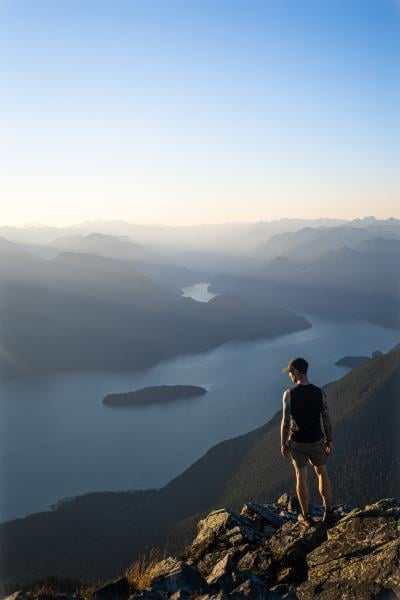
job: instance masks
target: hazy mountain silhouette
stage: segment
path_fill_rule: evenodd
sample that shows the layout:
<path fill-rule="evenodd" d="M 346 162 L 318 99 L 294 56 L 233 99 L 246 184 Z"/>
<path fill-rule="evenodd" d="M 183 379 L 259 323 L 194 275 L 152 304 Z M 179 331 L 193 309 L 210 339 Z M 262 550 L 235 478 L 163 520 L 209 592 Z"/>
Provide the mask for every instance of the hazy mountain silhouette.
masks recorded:
<path fill-rule="evenodd" d="M 51 246 L 58 249 L 81 253 L 94 253 L 100 256 L 113 258 L 128 262 L 140 271 L 161 285 L 179 290 L 182 286 L 197 282 L 198 278 L 185 269 L 177 265 L 166 255 L 136 243 L 127 238 L 122 238 L 106 234 L 93 233 L 86 235 L 81 235 L 59 238 L 52 242 Z"/>
<path fill-rule="evenodd" d="M 400 221 L 388 223 L 373 220 L 373 225 L 361 227 L 352 226 L 353 222 L 335 227 L 305 227 L 296 231 L 289 231 L 272 236 L 262 245 L 258 248 L 257 255 L 269 260 L 279 256 L 283 256 L 298 261 L 313 261 L 319 259 L 327 250 L 338 250 L 343 246 L 354 248 L 364 241 L 370 240 L 377 237 L 383 238 L 396 238 L 400 241 Z"/>
<path fill-rule="evenodd" d="M 124 221 L 87 221 L 73 226 L 61 228 L 39 226 L 19 228 L 15 227 L 0 227 L 0 236 L 24 244 L 27 250 L 49 258 L 53 257 L 56 250 L 55 241 L 61 238 L 74 238 L 79 245 L 86 238 L 94 234 L 109 236 L 142 246 L 152 253 L 159 254 L 177 264 L 177 272 L 172 269 L 170 278 L 163 279 L 163 269 L 144 270 L 159 283 L 170 286 L 189 285 L 195 281 L 211 281 L 210 277 L 220 274 L 257 273 L 266 261 L 280 255 L 309 260 L 318 258 L 324 251 L 346 245 L 350 247 L 365 238 L 382 237 L 400 237 L 400 220 L 392 218 L 381 220 L 370 217 L 360 219 L 349 220 L 324 218 L 314 219 L 283 218 L 269 221 L 171 226 L 155 224 L 151 225 L 137 224 Z M 107 246 L 99 242 L 91 247 L 86 239 L 86 248 L 73 246 L 64 249 L 73 251 L 103 253 Z"/>
<path fill-rule="evenodd" d="M 65 252 L 50 260 L 28 255 L 2 252 L 0 262 L 0 281 L 2 292 L 0 296 L 0 337 L 3 351 L 0 358 L 2 376 L 14 376 L 19 374 L 78 369 L 135 370 L 149 366 L 164 358 L 183 353 L 205 350 L 233 339 L 247 339 L 278 334 L 311 327 L 307 320 L 284 309 L 224 295 L 208 303 L 196 302 L 157 284 L 127 262 L 96 255 Z"/>
<path fill-rule="evenodd" d="M 400 239 L 385 239 L 381 237 L 363 241 L 351 248 L 346 246 L 336 249 L 326 250 L 317 260 L 307 261 L 280 256 L 269 261 L 262 269 L 250 274 L 244 273 L 239 277 L 221 275 L 214 277 L 209 291 L 237 294 L 250 299 L 267 300 L 273 303 L 278 303 L 287 308 L 337 317 L 346 316 L 376 322 L 390 326 L 400 327 L 400 279 L 397 273 L 400 253 Z"/>
<path fill-rule="evenodd" d="M 284 218 L 267 221 L 171 226 L 156 224 L 141 224 L 118 220 L 106 220 L 89 221 L 66 227 L 34 226 L 18 227 L 0 226 L 0 235 L 11 241 L 28 244 L 48 244 L 62 237 L 82 235 L 83 236 L 94 233 L 124 237 L 136 243 L 148 245 L 155 250 L 171 248 L 221 250 L 241 254 L 261 245 L 274 235 L 300 231 L 305 228 L 321 229 L 342 227 L 363 228 L 372 232 L 371 237 L 382 235 L 386 237 L 393 237 L 399 233 L 400 220 L 392 218 L 380 220 L 370 217 L 351 220 L 329 218 L 306 219 L 292 218 Z"/>

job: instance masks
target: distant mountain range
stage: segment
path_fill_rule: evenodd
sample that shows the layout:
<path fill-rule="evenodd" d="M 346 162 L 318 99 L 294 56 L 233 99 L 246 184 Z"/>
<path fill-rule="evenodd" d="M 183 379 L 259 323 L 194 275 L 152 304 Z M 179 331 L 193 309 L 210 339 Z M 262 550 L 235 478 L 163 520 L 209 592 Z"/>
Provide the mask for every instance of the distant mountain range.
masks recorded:
<path fill-rule="evenodd" d="M 0 374 L 5 377 L 64 370 L 104 369 L 109 370 L 135 370 L 152 365 L 165 358 L 184 353 L 206 350 L 231 340 L 264 337 L 311 327 L 307 320 L 287 310 L 227 295 L 217 296 L 207 303 L 197 302 L 155 282 L 136 268 L 131 262 L 89 253 L 63 252 L 50 259 L 36 256 L 6 240 L 0 240 L 0 339 L 2 347 L 0 358 Z"/>
<path fill-rule="evenodd" d="M 280 452 L 280 410 L 272 419 L 255 430 L 235 438 L 223 441 L 209 449 L 199 460 L 161 489 L 139 491 L 92 493 L 61 501 L 50 511 L 45 511 L 0 524 L 0 546 L 2 550 L 2 583 L 24 582 L 50 575 L 64 576 L 91 581 L 120 574 L 145 548 L 168 546 L 169 552 L 177 553 L 196 536 L 197 522 L 211 510 L 223 507 L 237 512 L 249 499 L 255 502 L 272 502 L 283 493 L 295 494 L 294 472 L 289 460 L 283 458 Z M 323 386 L 327 394 L 333 427 L 334 448 L 328 466 L 333 488 L 333 502 L 363 505 L 384 498 L 400 496 L 400 487 L 398 430 L 399 412 L 397 400 L 400 387 L 400 347 L 370 359 L 338 380 Z M 316 477 L 311 477 L 311 501 L 320 506 L 321 500 L 316 489 Z"/>
<path fill-rule="evenodd" d="M 197 273 L 197 280 L 210 281 L 207 277 L 211 274 L 224 273 L 236 273 L 257 267 L 277 256 L 291 256 L 294 251 L 299 259 L 311 260 L 321 255 L 325 250 L 338 248 L 344 245 L 350 246 L 362 240 L 377 237 L 395 238 L 400 236 L 400 220 L 392 217 L 388 219 L 379 219 L 371 216 L 352 220 L 323 218 L 315 219 L 294 219 L 286 218 L 267 221 L 170 226 L 164 225 L 146 225 L 121 221 L 89 221 L 68 227 L 47 227 L 38 225 L 25 227 L 0 227 L 0 237 L 36 248 L 37 252 L 48 252 L 47 246 L 56 244 L 56 240 L 71 238 L 76 241 L 94 233 L 123 239 L 145 247 L 149 251 L 166 255 L 180 267 Z"/>
<path fill-rule="evenodd" d="M 369 221 L 367 226 L 355 226 L 354 221 L 348 224 L 332 227 L 304 227 L 296 231 L 288 231 L 274 235 L 257 248 L 257 256 L 262 257 L 266 260 L 271 260 L 278 256 L 282 256 L 297 261 L 313 261 L 320 258 L 329 250 L 338 250 L 344 246 L 351 248 L 360 247 L 360 243 L 370 241 L 376 238 L 400 240 L 400 221 L 390 219 L 390 222 L 384 221 Z"/>
<path fill-rule="evenodd" d="M 198 278 L 188 270 L 175 264 L 168 256 L 163 253 L 155 251 L 140 244 L 135 243 L 128 238 L 118 237 L 106 234 L 92 233 L 89 234 L 58 238 L 49 245 L 59 251 L 67 251 L 77 253 L 89 253 L 120 260 L 130 264 L 157 283 L 163 286 L 170 287 L 178 291 L 182 286 L 197 282 Z"/>
<path fill-rule="evenodd" d="M 273 303 L 279 303 L 288 309 L 322 314 L 327 316 L 350 317 L 380 323 L 387 326 L 400 327 L 400 278 L 398 274 L 398 268 L 400 256 L 400 238 L 380 238 L 364 239 L 353 247 L 344 246 L 337 249 L 329 249 L 313 260 L 303 260 L 297 256 L 296 246 L 289 252 L 290 256 L 277 256 L 252 272 L 244 272 L 239 276 L 222 274 L 213 278 L 209 291 L 236 294 L 251 300 L 255 298 Z M 321 249 L 319 238 L 315 238 L 308 246 L 309 253 L 319 254 Z"/>
<path fill-rule="evenodd" d="M 97 254 L 129 261 L 159 284 L 175 289 L 200 281 L 210 281 L 219 275 L 251 276 L 258 277 L 267 263 L 278 257 L 284 257 L 295 261 L 308 262 L 321 258 L 326 251 L 339 249 L 344 246 L 354 248 L 363 241 L 377 238 L 390 239 L 400 239 L 400 220 L 393 217 L 379 220 L 371 216 L 352 220 L 322 218 L 318 219 L 280 219 L 250 223 L 228 223 L 185 226 L 144 225 L 119 221 L 88 221 L 74 226 L 62 228 L 41 226 L 17 227 L 0 227 L 0 237 L 16 242 L 27 251 L 45 258 L 52 258 L 61 250 Z"/>

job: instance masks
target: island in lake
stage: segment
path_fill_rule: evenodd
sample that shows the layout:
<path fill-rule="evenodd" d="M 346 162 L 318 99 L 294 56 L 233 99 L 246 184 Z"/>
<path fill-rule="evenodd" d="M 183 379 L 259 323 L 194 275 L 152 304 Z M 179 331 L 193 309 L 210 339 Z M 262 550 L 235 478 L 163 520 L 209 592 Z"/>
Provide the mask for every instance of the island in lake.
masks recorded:
<path fill-rule="evenodd" d="M 111 406 L 130 406 L 145 405 L 155 403 L 161 403 L 194 396 L 206 394 L 207 390 L 201 386 L 185 385 L 161 385 L 159 386 L 149 386 L 130 392 L 125 393 L 109 394 L 103 399 L 103 404 Z"/>
<path fill-rule="evenodd" d="M 335 362 L 335 365 L 349 367 L 353 368 L 359 366 L 371 358 L 376 358 L 381 357 L 383 353 L 377 349 L 376 351 L 372 352 L 371 356 L 354 356 L 348 355 L 343 357 Z"/>
<path fill-rule="evenodd" d="M 345 356 L 335 362 L 335 365 L 340 366 L 344 366 L 353 368 L 358 366 L 370 359 L 370 357 L 368 356 Z"/>

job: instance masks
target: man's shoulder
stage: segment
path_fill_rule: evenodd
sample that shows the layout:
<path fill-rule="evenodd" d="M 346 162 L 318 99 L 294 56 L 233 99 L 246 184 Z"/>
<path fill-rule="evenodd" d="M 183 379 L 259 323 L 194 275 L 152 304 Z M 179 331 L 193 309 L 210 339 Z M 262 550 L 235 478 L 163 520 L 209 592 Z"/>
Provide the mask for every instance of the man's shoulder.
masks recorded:
<path fill-rule="evenodd" d="M 295 388 L 296 387 L 290 387 L 292 388 L 288 388 L 284 390 L 283 395 L 285 397 L 290 397 L 291 395 L 291 394 Z"/>
<path fill-rule="evenodd" d="M 291 389 L 293 388 L 288 388 L 284 390 L 282 398 L 284 403 L 288 404 L 290 402 L 291 394 Z"/>

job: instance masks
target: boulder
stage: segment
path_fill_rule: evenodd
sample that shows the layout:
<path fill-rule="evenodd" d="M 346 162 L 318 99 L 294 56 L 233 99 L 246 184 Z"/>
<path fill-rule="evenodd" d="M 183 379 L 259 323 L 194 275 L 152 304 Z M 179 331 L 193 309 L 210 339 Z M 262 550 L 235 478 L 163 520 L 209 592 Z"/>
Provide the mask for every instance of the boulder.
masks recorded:
<path fill-rule="evenodd" d="M 268 541 L 267 545 L 272 554 L 270 572 L 275 574 L 279 581 L 291 581 L 299 583 L 307 579 L 308 566 L 307 565 L 307 554 L 320 545 L 327 537 L 326 528 L 319 526 L 315 527 L 305 528 L 299 524 L 295 524 L 289 521 L 282 526 L 272 538 Z"/>
<path fill-rule="evenodd" d="M 312 597 L 318 591 L 319 597 L 324 598 L 319 594 L 347 594 L 353 598 L 370 598 L 380 594 L 382 598 L 393 593 L 400 595 L 400 541 L 399 516 L 400 508 L 394 499 L 385 499 L 371 505 L 367 505 L 362 509 L 356 509 L 352 511 L 327 532 L 327 539 L 307 555 L 308 581 L 300 585 L 297 592 L 300 598 L 305 600 Z"/>
<path fill-rule="evenodd" d="M 270 600 L 271 596 L 269 591 L 262 579 L 251 573 L 250 573 L 246 579 L 236 587 L 232 590 L 229 596 L 232 600 L 242 600 L 246 599 L 253 600 Z"/>
<path fill-rule="evenodd" d="M 130 596 L 128 600 L 165 600 L 165 595 L 160 593 L 156 591 L 147 590 L 143 590 L 143 591 L 135 593 Z"/>
<path fill-rule="evenodd" d="M 227 552 L 214 566 L 211 572 L 206 579 L 209 586 L 217 590 L 221 589 L 226 592 L 230 592 L 235 587 L 237 579 L 237 575 L 235 571 L 236 564 L 238 551 L 233 550 Z"/>
<path fill-rule="evenodd" d="M 98 588 L 93 592 L 92 596 L 94 600 L 119 600 L 128 599 L 132 592 L 132 587 L 129 583 L 126 577 L 120 577 L 114 581 L 106 584 Z"/>
<path fill-rule="evenodd" d="M 150 584 L 150 591 L 167 593 L 169 594 L 181 591 L 191 594 L 195 592 L 205 592 L 209 589 L 205 580 L 197 567 L 189 565 L 182 560 L 179 560 L 173 557 L 168 557 L 155 566 L 155 574 Z"/>
<path fill-rule="evenodd" d="M 260 529 L 268 528 L 272 533 L 284 523 L 284 519 L 279 515 L 279 510 L 275 510 L 270 506 L 253 502 L 248 502 L 243 507 L 240 514 L 249 517 L 257 523 L 261 524 Z"/>

